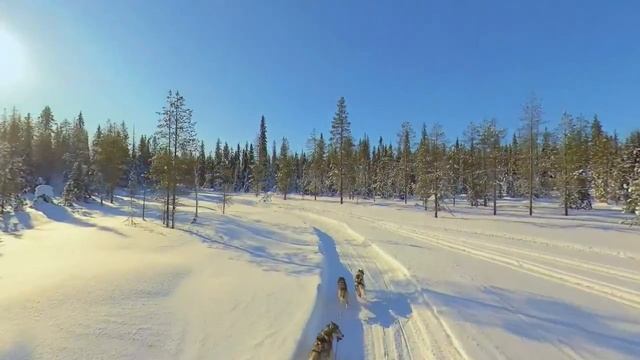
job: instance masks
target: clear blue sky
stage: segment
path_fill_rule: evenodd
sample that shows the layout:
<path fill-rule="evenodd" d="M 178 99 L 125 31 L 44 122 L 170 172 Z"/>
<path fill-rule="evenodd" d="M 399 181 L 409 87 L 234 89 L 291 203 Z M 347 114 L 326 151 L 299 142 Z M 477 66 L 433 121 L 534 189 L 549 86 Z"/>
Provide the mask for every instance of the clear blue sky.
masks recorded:
<path fill-rule="evenodd" d="M 167 90 L 179 88 L 194 111 L 200 137 L 210 144 L 218 137 L 234 142 L 255 139 L 260 115 L 266 115 L 270 140 L 287 136 L 298 151 L 313 128 L 327 132 L 338 96 L 346 97 L 355 136 L 367 133 L 376 140 L 379 135 L 393 141 L 402 121 L 410 121 L 418 127 L 422 122 L 443 124 L 450 140 L 461 134 L 467 122 L 495 116 L 503 127 L 516 128 L 522 103 L 533 90 L 542 99 L 547 123 L 553 127 L 563 110 L 590 117 L 597 112 L 607 128 L 624 134 L 640 126 L 640 1 L 341 1 L 335 0 L 247 1 L 237 0 L 215 1 L 105 1 L 1 0 L 0 5 L 0 28 L 19 41 L 28 59 L 28 76 L 10 86 L 0 84 L 0 107 L 16 106 L 23 112 L 37 112 L 48 103 L 58 118 L 72 117 L 82 109 L 91 129 L 107 118 L 135 125 L 138 132 L 152 132 Z"/>

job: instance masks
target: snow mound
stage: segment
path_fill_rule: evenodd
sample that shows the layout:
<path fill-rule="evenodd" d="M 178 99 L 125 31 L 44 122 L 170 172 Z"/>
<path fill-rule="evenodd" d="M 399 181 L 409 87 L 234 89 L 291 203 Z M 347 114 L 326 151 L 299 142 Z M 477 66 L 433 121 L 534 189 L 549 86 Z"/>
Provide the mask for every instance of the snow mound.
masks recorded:
<path fill-rule="evenodd" d="M 39 185 L 35 188 L 34 201 L 36 201 L 40 199 L 44 200 L 46 202 L 51 202 L 54 196 L 54 191 L 52 186 L 48 185 Z"/>

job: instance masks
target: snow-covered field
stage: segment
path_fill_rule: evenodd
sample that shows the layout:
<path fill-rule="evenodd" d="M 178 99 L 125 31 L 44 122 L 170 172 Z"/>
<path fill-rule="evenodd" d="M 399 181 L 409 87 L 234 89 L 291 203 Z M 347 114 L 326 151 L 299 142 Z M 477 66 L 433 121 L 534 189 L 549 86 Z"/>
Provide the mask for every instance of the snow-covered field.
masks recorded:
<path fill-rule="evenodd" d="M 564 218 L 557 204 L 539 204 L 531 219 L 520 201 L 502 201 L 496 218 L 486 209 L 471 209 L 462 203 L 436 220 L 417 205 L 388 201 L 337 204 L 335 199 L 292 198 L 263 204 L 253 195 L 236 196 L 227 216 L 220 213 L 218 194 L 201 193 L 199 220 L 192 225 L 194 199 L 183 198 L 175 231 L 163 228 L 153 205 L 147 220 L 128 227 L 126 201 L 114 206 L 90 204 L 72 211 L 55 205 L 39 204 L 17 218 L 25 230 L 0 236 L 0 359 L 306 359 L 316 334 L 331 320 L 339 324 L 346 337 L 337 346 L 337 359 L 631 359 L 640 357 L 640 229 L 620 224 L 620 211 L 601 208 Z M 347 310 L 337 306 L 335 279 L 345 275 L 352 291 L 355 270 L 364 268 L 367 291 L 364 302 L 351 297 Z"/>

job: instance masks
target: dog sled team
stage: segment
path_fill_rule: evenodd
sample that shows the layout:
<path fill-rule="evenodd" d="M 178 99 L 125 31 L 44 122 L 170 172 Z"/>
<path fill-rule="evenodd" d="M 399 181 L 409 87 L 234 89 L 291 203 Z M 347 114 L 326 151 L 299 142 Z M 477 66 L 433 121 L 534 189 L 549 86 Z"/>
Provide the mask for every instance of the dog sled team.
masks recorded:
<path fill-rule="evenodd" d="M 309 355 L 309 360 L 327 360 L 331 359 L 333 352 L 333 339 L 336 338 L 336 343 L 342 340 L 344 336 L 339 327 L 336 323 L 331 322 L 318 334 Z M 337 283 L 337 290 L 338 302 L 347 308 L 349 295 L 347 283 L 345 277 L 339 277 Z M 361 299 L 364 299 L 365 295 L 364 271 L 359 268 L 354 278 L 354 284 L 356 296 Z"/>

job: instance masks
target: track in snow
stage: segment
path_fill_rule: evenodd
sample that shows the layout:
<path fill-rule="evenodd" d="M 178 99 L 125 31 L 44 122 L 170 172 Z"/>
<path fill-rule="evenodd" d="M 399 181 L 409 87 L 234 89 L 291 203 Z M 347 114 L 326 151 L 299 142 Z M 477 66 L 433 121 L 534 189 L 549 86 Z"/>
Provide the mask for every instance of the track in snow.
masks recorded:
<path fill-rule="evenodd" d="M 298 357 L 302 349 L 310 349 L 310 345 L 315 335 L 308 327 L 318 327 L 318 319 L 331 320 L 327 318 L 337 302 L 335 291 L 335 282 L 338 276 L 346 276 L 351 293 L 350 306 L 337 322 L 343 327 L 343 322 L 359 336 L 358 329 L 353 323 L 354 316 L 361 324 L 363 332 L 362 344 L 355 344 L 349 341 L 350 332 L 345 330 L 345 340 L 339 344 L 356 356 L 348 356 L 339 349 L 339 358 L 396 359 L 465 359 L 466 355 L 446 324 L 403 266 L 352 229 L 345 223 L 317 214 L 305 211 L 304 215 L 315 228 L 325 260 L 325 269 L 322 278 L 324 289 L 320 289 L 314 312 L 299 346 Z M 353 294 L 353 275 L 358 268 L 364 269 L 367 288 L 365 301 L 358 301 Z M 359 346 L 364 353 L 359 353 L 350 347 Z"/>
<path fill-rule="evenodd" d="M 426 234 L 422 231 L 406 227 L 400 227 L 392 223 L 372 218 L 358 216 L 358 217 L 386 230 L 412 238 L 430 243 L 432 245 L 465 254 L 539 277 L 554 281 L 586 291 L 635 308 L 640 308 L 640 292 L 632 289 L 603 281 L 587 275 L 577 273 L 576 268 L 580 269 L 584 274 L 589 272 L 616 278 L 626 281 L 630 281 L 637 284 L 640 280 L 636 273 L 621 269 L 604 266 L 600 267 L 586 262 L 578 262 L 574 260 L 512 248 L 507 246 L 471 242 L 463 238 L 447 236 L 432 233 Z M 575 270 L 561 269 L 557 264 L 561 264 Z M 550 260 L 556 263 L 551 265 Z"/>

